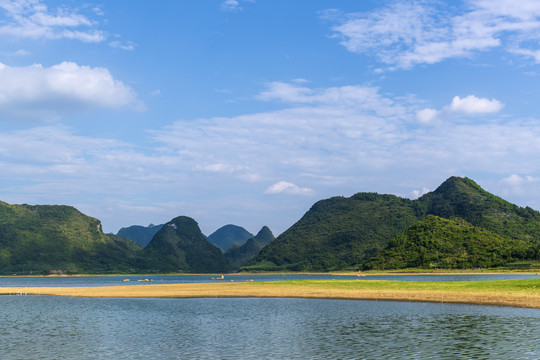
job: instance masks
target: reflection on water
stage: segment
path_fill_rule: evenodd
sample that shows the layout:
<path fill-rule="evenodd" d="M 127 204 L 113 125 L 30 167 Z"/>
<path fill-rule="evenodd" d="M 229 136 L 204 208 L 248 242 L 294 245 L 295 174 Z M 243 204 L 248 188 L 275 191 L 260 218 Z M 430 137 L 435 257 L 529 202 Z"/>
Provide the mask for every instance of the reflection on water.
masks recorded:
<path fill-rule="evenodd" d="M 540 311 L 531 309 L 453 304 L 296 299 L 92 299 L 43 296 L 1 296 L 0 302 L 0 359 L 98 359 L 105 358 L 128 359 L 413 359 L 540 359 L 540 345 L 537 340 L 540 327 Z"/>

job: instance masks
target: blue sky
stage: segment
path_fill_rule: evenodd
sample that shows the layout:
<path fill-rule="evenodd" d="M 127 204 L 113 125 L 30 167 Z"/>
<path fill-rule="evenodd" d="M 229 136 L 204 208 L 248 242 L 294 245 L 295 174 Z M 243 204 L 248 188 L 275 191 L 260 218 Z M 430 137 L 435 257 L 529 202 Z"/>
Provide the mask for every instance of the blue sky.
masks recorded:
<path fill-rule="evenodd" d="M 0 200 L 10 203 L 68 204 L 102 221 L 105 232 L 117 232 L 122 226 L 164 223 L 181 214 L 195 218 L 206 235 L 227 224 L 241 225 L 254 234 L 265 224 L 278 235 L 297 221 L 316 201 L 333 196 L 350 196 L 357 192 L 378 192 L 413 198 L 433 190 L 451 175 L 470 177 L 487 190 L 521 206 L 540 209 L 540 1 L 474 0 L 450 2 L 429 1 L 229 0 L 140 1 L 0 0 Z"/>

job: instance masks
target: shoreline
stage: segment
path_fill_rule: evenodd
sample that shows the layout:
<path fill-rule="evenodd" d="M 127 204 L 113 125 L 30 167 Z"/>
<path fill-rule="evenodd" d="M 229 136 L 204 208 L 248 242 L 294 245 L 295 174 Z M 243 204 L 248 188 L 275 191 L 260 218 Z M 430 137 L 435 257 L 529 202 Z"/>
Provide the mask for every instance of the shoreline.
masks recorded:
<path fill-rule="evenodd" d="M 94 274 L 90 273 L 70 274 L 51 274 L 45 275 L 41 274 L 7 275 L 0 275 L 0 278 L 48 277 L 112 277 L 116 276 L 120 277 L 137 276 L 145 277 L 152 276 L 202 276 L 206 275 L 210 276 L 223 275 L 227 276 L 248 275 L 293 275 L 297 274 L 308 275 L 326 275 L 359 276 L 410 275 L 540 275 L 540 269 L 499 270 L 495 269 L 459 269 L 447 270 L 400 269 L 398 270 L 379 270 L 357 271 L 341 271 L 319 272 L 247 272 L 225 273 L 134 273 Z"/>
<path fill-rule="evenodd" d="M 540 279 L 508 280 L 463 282 L 409 282 L 378 280 L 357 281 L 353 280 L 309 280 L 266 282 L 162 284 L 92 287 L 8 287 L 0 288 L 0 295 L 46 295 L 76 297 L 143 298 L 193 298 L 224 297 L 254 297 L 332 299 L 365 300 L 406 301 L 508 306 L 540 309 Z"/>

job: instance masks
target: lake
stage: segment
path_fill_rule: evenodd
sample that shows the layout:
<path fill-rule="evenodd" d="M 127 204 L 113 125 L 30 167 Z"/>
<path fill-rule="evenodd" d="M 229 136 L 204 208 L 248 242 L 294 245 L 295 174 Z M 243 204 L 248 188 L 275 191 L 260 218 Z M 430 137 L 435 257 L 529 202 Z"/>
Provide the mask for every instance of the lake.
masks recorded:
<path fill-rule="evenodd" d="M 0 359 L 294 359 L 540 359 L 540 344 L 538 337 L 540 326 L 540 311 L 535 309 L 454 304 L 370 301 L 254 298 L 157 299 L 76 298 L 45 296 L 0 296 Z"/>
<path fill-rule="evenodd" d="M 540 310 L 473 305 L 343 300 L 222 298 L 218 299 L 150 299 L 78 298 L 43 296 L 0 296 L 0 359 L 276 359 L 540 359 L 540 347 L 537 334 L 540 330 Z M 0 277 L 0 286 L 100 286 L 207 282 L 296 280 L 301 279 L 335 279 L 423 281 L 468 281 L 540 278 L 537 274 L 435 275 L 370 275 L 366 276 L 319 274 L 294 274 L 240 275 L 205 275 L 135 276 L 33 277 Z"/>

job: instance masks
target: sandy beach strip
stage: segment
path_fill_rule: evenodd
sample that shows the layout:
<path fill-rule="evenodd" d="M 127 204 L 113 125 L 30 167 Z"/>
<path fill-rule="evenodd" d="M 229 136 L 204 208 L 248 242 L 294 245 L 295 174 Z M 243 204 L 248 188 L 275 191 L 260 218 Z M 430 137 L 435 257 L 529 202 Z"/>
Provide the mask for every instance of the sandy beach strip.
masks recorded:
<path fill-rule="evenodd" d="M 234 282 L 212 283 L 166 284 L 89 287 L 0 287 L 0 295 L 48 295 L 76 297 L 160 298 L 252 297 L 301 298 L 336 299 L 414 301 L 445 303 L 459 303 L 509 306 L 529 308 L 540 308 L 540 278 L 524 282 L 520 280 L 452 282 L 425 282 L 330 280 L 289 281 L 269 282 L 252 282 L 242 283 Z"/>

